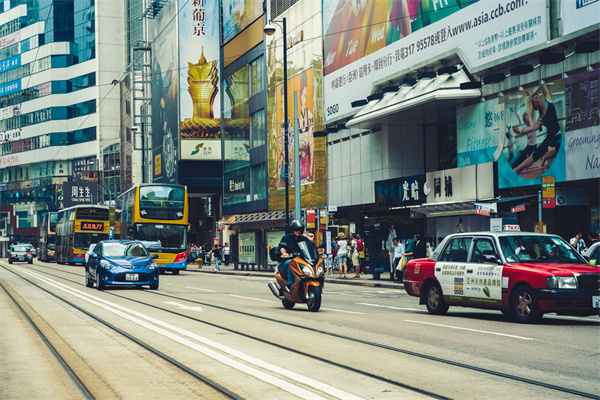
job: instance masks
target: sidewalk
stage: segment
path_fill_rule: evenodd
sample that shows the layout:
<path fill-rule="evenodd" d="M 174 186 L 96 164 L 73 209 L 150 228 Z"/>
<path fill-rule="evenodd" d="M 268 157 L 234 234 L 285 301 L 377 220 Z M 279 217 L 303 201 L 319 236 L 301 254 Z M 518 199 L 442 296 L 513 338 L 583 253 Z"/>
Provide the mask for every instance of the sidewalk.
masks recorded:
<path fill-rule="evenodd" d="M 389 278 L 389 273 L 382 273 L 381 275 L 385 279 L 374 280 L 372 274 L 361 274 L 361 278 L 353 278 L 354 274 L 353 272 L 344 279 L 340 279 L 338 273 L 336 272 L 329 278 L 324 279 L 326 283 L 343 284 L 348 285 L 390 288 L 404 290 L 404 285 L 400 283 L 397 283 L 385 278 L 385 277 Z M 189 263 L 187 267 L 186 271 L 212 274 L 216 273 L 228 275 L 251 276 L 257 276 L 270 278 L 273 277 L 273 272 L 258 270 L 238 269 L 234 269 L 234 264 L 231 263 L 228 267 L 221 263 L 220 271 L 216 272 L 214 262 L 210 265 L 204 265 L 199 269 L 197 264 L 194 264 Z"/>

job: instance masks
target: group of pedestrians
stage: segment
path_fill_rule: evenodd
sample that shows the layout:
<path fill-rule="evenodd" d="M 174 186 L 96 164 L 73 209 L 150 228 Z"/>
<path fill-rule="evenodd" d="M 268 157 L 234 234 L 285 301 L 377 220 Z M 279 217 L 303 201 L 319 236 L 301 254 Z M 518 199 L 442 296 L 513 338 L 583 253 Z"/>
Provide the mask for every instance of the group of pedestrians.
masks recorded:
<path fill-rule="evenodd" d="M 600 234 L 593 232 L 589 232 L 588 236 L 586 241 L 583 237 L 583 230 L 579 229 L 574 237 L 569 240 L 570 244 L 582 255 L 589 247 L 600 239 Z"/>
<path fill-rule="evenodd" d="M 398 237 L 394 237 L 393 242 L 393 262 L 391 263 L 390 280 L 395 280 L 401 284 L 404 280 L 404 267 L 411 259 L 415 259 L 429 257 L 432 255 L 436 247 L 441 243 L 443 238 L 439 236 L 435 244 L 430 236 L 425 239 L 422 239 L 420 234 L 414 234 L 413 239 L 409 239 L 405 244 L 401 243 Z"/>
<path fill-rule="evenodd" d="M 365 247 L 360 234 L 352 233 L 348 241 L 344 232 L 340 232 L 337 236 L 333 244 L 334 260 L 334 269 L 336 264 L 339 271 L 339 278 L 344 279 L 346 278 L 349 269 L 354 268 L 354 278 L 360 278 L 360 273 L 364 271 Z"/>
<path fill-rule="evenodd" d="M 201 260 L 203 265 L 210 266 L 213 259 L 215 263 L 215 271 L 219 271 L 222 263 L 224 259 L 225 266 L 229 266 L 231 253 L 230 250 L 229 243 L 226 243 L 222 246 L 216 244 L 210 249 L 207 244 L 197 245 L 193 243 L 188 247 L 188 263 L 195 263 L 199 260 Z"/>

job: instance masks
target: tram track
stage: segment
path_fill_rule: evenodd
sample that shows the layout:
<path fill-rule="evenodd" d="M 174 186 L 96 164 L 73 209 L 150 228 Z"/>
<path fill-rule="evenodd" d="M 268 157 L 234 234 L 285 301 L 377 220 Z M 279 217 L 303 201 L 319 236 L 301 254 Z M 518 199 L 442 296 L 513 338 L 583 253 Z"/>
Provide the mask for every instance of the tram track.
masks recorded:
<path fill-rule="evenodd" d="M 0 265 L 4 270 L 12 273 L 21 279 L 89 317 L 141 347 L 161 359 L 167 362 L 176 368 L 188 374 L 219 392 L 228 398 L 238 400 L 243 400 L 244 398 L 184 364 L 164 353 L 142 340 L 134 336 L 105 320 L 94 313 L 83 308 L 63 297 L 43 287 L 3 265 Z M 72 368 L 68 357 L 64 357 L 42 331 L 44 329 L 31 318 L 33 311 L 26 311 L 23 305 L 23 300 L 19 301 L 13 290 L 9 288 L 0 281 L 0 286 L 5 292 L 24 317 L 31 325 L 32 329 L 36 332 L 48 347 L 56 359 L 58 363 L 64 370 L 85 399 L 91 399 L 102 398 L 103 396 L 95 396 L 85 384 L 76 371 L 77 368 Z"/>
<path fill-rule="evenodd" d="M 304 330 L 308 332 L 323 335 L 332 338 L 345 340 L 384 350 L 419 358 L 445 365 L 456 367 L 512 381 L 540 387 L 580 397 L 600 400 L 600 395 L 585 392 L 566 387 L 485 368 L 413 351 L 345 335 L 314 328 L 252 313 L 210 303 L 143 289 L 148 294 L 186 302 L 192 304 L 216 309 L 287 326 Z M 200 319 L 150 303 L 134 299 L 112 292 L 105 292 L 112 296 L 174 315 L 202 324 L 226 331 L 258 342 L 283 349 L 327 364 L 390 384 L 438 399 L 448 399 L 445 396 L 395 380 L 374 374 L 343 364 L 330 360 L 256 336 Z M 72 283 L 81 284 L 81 282 L 72 280 L 49 273 L 46 274 Z M 70 271 L 69 274 L 78 275 Z"/>

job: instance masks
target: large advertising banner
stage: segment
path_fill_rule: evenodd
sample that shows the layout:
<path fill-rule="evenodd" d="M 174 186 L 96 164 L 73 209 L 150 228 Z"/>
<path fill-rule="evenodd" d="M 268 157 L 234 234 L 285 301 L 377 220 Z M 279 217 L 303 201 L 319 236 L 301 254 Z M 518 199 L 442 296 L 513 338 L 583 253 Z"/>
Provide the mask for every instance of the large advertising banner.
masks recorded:
<path fill-rule="evenodd" d="M 179 71 L 179 78 L 181 83 L 180 100 L 181 159 L 192 160 L 221 160 L 221 138 L 220 125 L 221 109 L 220 98 L 218 94 L 219 78 L 219 59 L 220 55 L 219 36 L 219 13 L 218 2 L 188 1 L 179 12 L 179 33 L 180 43 L 186 44 L 179 47 L 179 58 L 181 67 Z"/>
<path fill-rule="evenodd" d="M 313 112 L 313 69 L 309 68 L 288 79 L 288 111 L 289 125 L 288 138 L 289 160 L 288 164 L 290 168 L 289 175 L 289 184 L 292 188 L 295 183 L 295 169 L 294 156 L 295 152 L 294 141 L 294 134 L 296 127 L 296 121 L 298 126 L 299 142 L 300 179 L 301 185 L 314 183 L 315 175 L 314 117 Z M 285 189 L 285 125 L 283 100 L 284 87 L 282 83 L 276 86 L 276 118 L 279 128 L 277 135 L 277 166 L 276 185 L 277 189 Z M 294 95 L 297 102 L 297 116 L 294 115 Z"/>
<path fill-rule="evenodd" d="M 153 20 L 152 31 L 153 44 L 152 51 L 152 152 L 154 164 L 153 181 L 163 183 L 177 183 L 178 145 L 179 139 L 178 102 L 179 96 L 177 62 L 178 48 L 176 24 L 172 22 L 177 12 L 177 2 L 169 1 Z"/>
<path fill-rule="evenodd" d="M 501 153 L 502 146 L 505 135 L 504 116 L 504 105 L 499 104 L 498 99 L 494 99 L 461 109 L 457 114 L 457 166 L 462 167 L 496 161 Z"/>
<path fill-rule="evenodd" d="M 569 78 L 565 82 L 565 100 L 566 112 L 565 135 L 566 169 L 566 180 L 572 180 L 596 178 L 600 178 L 600 112 L 599 108 L 600 100 L 599 86 L 600 82 L 600 70 L 590 72 Z"/>
<path fill-rule="evenodd" d="M 505 125 L 502 155 L 498 160 L 498 176 L 500 188 L 507 188 L 540 184 L 542 176 L 553 176 L 556 182 L 566 181 L 565 170 L 565 145 L 564 141 L 565 109 L 564 82 L 562 80 L 543 84 L 531 91 L 505 92 L 504 115 Z"/>
<path fill-rule="evenodd" d="M 469 68 L 478 67 L 547 41 L 546 3 L 542 1 L 510 0 L 506 1 L 466 1 L 452 0 L 444 1 L 426 0 L 420 1 L 382 0 L 339 0 L 335 2 L 323 0 L 323 26 L 324 34 L 323 47 L 325 120 L 329 121 L 352 112 L 351 101 L 367 98 L 371 93 L 372 82 L 386 79 L 399 71 L 437 57 L 441 53 L 455 48 Z M 388 13 L 380 16 L 384 9 Z M 468 6 L 468 11 L 461 10 Z"/>
<path fill-rule="evenodd" d="M 565 35 L 591 26 L 600 22 L 600 0 L 563 0 L 561 3 L 561 18 L 563 29 L 563 35 Z"/>
<path fill-rule="evenodd" d="M 229 41 L 263 14 L 263 1 L 259 0 L 222 0 L 223 22 L 223 29 L 222 33 L 223 37 L 223 44 Z M 205 0 L 194 1 L 205 5 Z"/>

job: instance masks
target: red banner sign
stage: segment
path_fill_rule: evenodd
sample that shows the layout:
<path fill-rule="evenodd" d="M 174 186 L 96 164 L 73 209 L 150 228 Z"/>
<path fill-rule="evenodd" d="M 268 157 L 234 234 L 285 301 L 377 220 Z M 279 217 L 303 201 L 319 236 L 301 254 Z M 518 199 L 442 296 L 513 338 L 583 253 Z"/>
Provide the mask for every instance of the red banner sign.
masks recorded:
<path fill-rule="evenodd" d="M 95 231 L 104 231 L 104 223 L 92 222 L 82 222 L 81 224 L 81 228 L 82 230 Z"/>
<path fill-rule="evenodd" d="M 511 207 L 511 212 L 513 213 L 525 211 L 525 205 L 521 204 L 522 205 L 518 205 Z"/>

